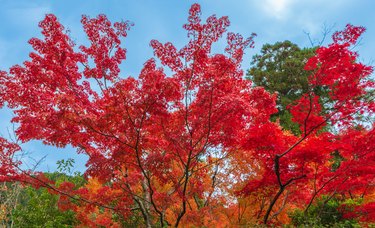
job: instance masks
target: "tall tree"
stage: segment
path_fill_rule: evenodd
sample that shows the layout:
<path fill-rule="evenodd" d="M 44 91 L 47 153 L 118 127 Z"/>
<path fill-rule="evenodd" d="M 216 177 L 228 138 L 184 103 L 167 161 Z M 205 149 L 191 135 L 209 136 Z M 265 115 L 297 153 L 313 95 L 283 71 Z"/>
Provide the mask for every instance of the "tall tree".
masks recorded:
<path fill-rule="evenodd" d="M 260 143 L 257 134 L 252 134 L 251 141 L 247 142 L 251 148 L 258 144 L 262 145 L 261 152 L 254 153 L 262 162 L 263 166 L 268 169 L 261 180 L 249 183 L 247 191 L 252 191 L 269 186 L 274 187 L 271 199 L 264 216 L 264 224 L 276 214 L 274 206 L 291 186 L 306 186 L 309 180 L 313 180 L 318 177 L 323 181 L 313 181 L 314 195 L 317 191 L 317 184 L 322 184 L 322 189 L 331 186 L 330 193 L 342 192 L 354 188 L 362 189 L 371 182 L 364 181 L 364 177 L 373 179 L 375 172 L 373 159 L 368 160 L 374 155 L 373 145 L 366 143 L 366 149 L 356 150 L 355 148 L 373 137 L 373 125 L 370 129 L 352 130 L 355 125 L 354 119 L 357 114 L 365 112 L 373 116 L 374 111 L 374 84 L 369 77 L 372 72 L 372 68 L 356 62 L 358 54 L 349 49 L 356 43 L 365 28 L 348 25 L 344 31 L 336 32 L 332 37 L 334 42 L 327 47 L 321 47 L 316 51 L 316 55 L 308 60 L 304 69 L 310 71 L 309 82 L 309 90 L 290 108 L 293 119 L 300 127 L 301 135 L 296 137 L 286 137 L 279 131 L 267 129 L 267 136 L 263 136 L 267 141 Z M 333 151 L 338 151 L 346 161 L 335 172 L 331 172 L 331 166 L 326 167 Z M 330 105 L 329 109 L 323 111 L 316 88 L 325 88 L 329 91 Z M 328 132 L 323 133 L 318 130 L 328 123 L 335 125 L 340 132 L 336 134 Z M 369 162 L 358 167 L 358 161 L 364 162 L 363 158 Z M 344 147 L 348 140 L 352 146 Z M 324 182 L 334 182 L 333 186 Z M 360 131 L 364 138 L 358 136 Z M 266 151 L 268 159 L 264 159 Z M 349 179 L 347 173 L 352 173 Z M 307 187 L 309 193 L 312 187 Z M 366 169 L 366 174 L 362 173 Z"/>
<path fill-rule="evenodd" d="M 274 44 L 267 44 L 263 45 L 259 54 L 253 56 L 250 68 L 247 73 L 247 78 L 253 81 L 254 85 L 263 87 L 271 93 L 277 93 L 278 97 L 277 101 L 278 113 L 275 113 L 272 117 L 273 120 L 279 119 L 282 127 L 287 130 L 291 130 L 295 134 L 300 133 L 299 130 L 298 125 L 291 120 L 292 117 L 287 108 L 290 105 L 308 91 L 309 88 L 308 77 L 311 73 L 303 69 L 308 59 L 312 57 L 315 53 L 316 48 L 301 48 L 297 45 L 289 41 L 284 41 L 282 42 L 277 42 Z"/>
<path fill-rule="evenodd" d="M 238 143 L 242 129 L 260 122 L 267 122 L 271 113 L 275 112 L 274 98 L 261 88 L 251 89 L 249 81 L 242 79 L 243 72 L 240 67 L 244 48 L 253 46 L 252 37 L 245 39 L 239 34 L 227 33 L 226 54 L 211 54 L 211 46 L 225 33 L 229 23 L 228 17 L 211 16 L 202 24 L 200 16 L 200 6 L 194 3 L 189 12 L 188 23 L 184 25 L 189 38 L 188 44 L 179 50 L 170 43 L 163 44 L 157 41 L 150 41 L 156 56 L 164 67 L 169 67 L 173 74 L 168 78 L 161 67 L 157 67 L 155 58 L 148 60 L 137 78 L 119 78 L 119 65 L 125 58 L 125 49 L 121 47 L 121 37 L 125 37 L 130 25 L 125 22 L 111 24 L 103 14 L 95 18 L 82 17 L 82 24 L 90 42 L 89 46 L 81 46 L 78 52 L 55 15 L 48 15 L 40 24 L 44 39 L 33 38 L 29 42 L 35 51 L 30 54 L 31 59 L 22 66 L 18 65 L 11 68 L 5 98 L 9 106 L 15 110 L 13 121 L 21 124 L 16 133 L 22 141 L 40 139 L 47 144 L 58 146 L 70 144 L 89 156 L 87 174 L 102 186 L 92 192 L 89 187 L 74 191 L 71 184 L 62 185 L 60 191 L 74 192 L 87 203 L 95 200 L 97 205 L 116 212 L 121 216 L 126 216 L 134 209 L 141 211 L 146 226 L 180 225 L 186 213 L 191 210 L 190 201 L 196 198 L 207 201 L 207 189 L 202 188 L 208 176 L 217 174 L 210 171 L 217 159 L 224 159 Z M 95 213 L 95 209 L 87 204 L 88 217 Z M 96 83 L 101 91 L 92 90 L 91 83 Z M 202 210 L 202 206 L 196 201 L 198 210 Z M 101 219 L 101 224 L 111 222 Z"/>

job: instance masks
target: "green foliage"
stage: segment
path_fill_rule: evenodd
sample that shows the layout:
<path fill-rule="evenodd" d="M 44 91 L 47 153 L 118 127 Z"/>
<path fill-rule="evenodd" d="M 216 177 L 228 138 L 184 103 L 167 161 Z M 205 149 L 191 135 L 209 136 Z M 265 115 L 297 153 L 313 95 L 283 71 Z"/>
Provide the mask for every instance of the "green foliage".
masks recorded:
<path fill-rule="evenodd" d="M 291 224 L 297 227 L 343 227 L 347 228 L 354 227 L 360 227 L 357 221 L 343 218 L 343 214 L 344 210 L 349 210 L 352 206 L 360 204 L 360 202 L 356 200 L 348 199 L 350 200 L 341 200 L 338 198 L 328 198 L 327 196 L 323 196 L 313 205 L 306 211 L 298 209 L 294 211 L 289 215 L 292 221 Z"/>
<path fill-rule="evenodd" d="M 47 190 L 42 188 L 37 190 L 31 187 L 26 187 L 23 191 L 21 197 L 21 201 L 14 211 L 14 223 L 16 227 L 57 227 L 55 228 L 64 227 L 71 227 L 77 224 L 73 211 L 60 211 L 57 206 L 58 196 L 50 194 Z"/>
<path fill-rule="evenodd" d="M 58 161 L 57 162 L 56 164 L 58 165 L 57 170 L 61 172 L 69 173 L 70 174 L 74 165 L 75 161 L 73 160 L 75 159 L 69 158 L 66 160 L 63 159 Z"/>
<path fill-rule="evenodd" d="M 272 121 L 280 120 L 280 124 L 284 129 L 289 130 L 296 134 L 299 134 L 299 128 L 297 124 L 291 121 L 291 115 L 287 109 L 287 106 L 299 98 L 308 91 L 308 77 L 310 72 L 304 70 L 304 66 L 307 60 L 314 55 L 316 48 L 300 48 L 295 44 L 289 41 L 284 41 L 273 44 L 266 44 L 261 48 L 261 53 L 254 56 L 251 63 L 251 67 L 247 74 L 247 78 L 253 81 L 256 86 L 261 86 L 271 93 L 277 92 L 279 96 L 277 103 L 279 112 L 272 117 Z"/>
<path fill-rule="evenodd" d="M 76 187 L 80 187 L 84 185 L 86 181 L 81 173 L 77 171 L 73 172 L 75 162 L 73 158 L 69 158 L 65 160 L 64 159 L 57 161 L 58 168 L 57 166 L 57 168 L 58 172 L 49 173 L 45 173 L 45 174 L 50 180 L 55 181 L 57 185 L 61 184 L 63 182 L 67 181 L 73 183 Z"/>
<path fill-rule="evenodd" d="M 331 160 L 332 164 L 331 167 L 332 171 L 336 171 L 341 165 L 341 163 L 345 160 L 343 156 L 340 154 L 338 150 L 335 150 L 335 151 L 331 153 L 331 158 L 332 156 Z"/>
<path fill-rule="evenodd" d="M 57 227 L 55 228 L 64 227 L 72 227 L 78 223 L 75 217 L 74 212 L 70 210 L 64 211 L 59 210 L 57 205 L 59 197 L 60 196 L 52 194 L 45 188 L 35 189 L 31 187 L 26 187 L 21 191 L 20 196 L 19 203 L 13 213 L 13 219 L 16 227 Z M 72 176 L 59 172 L 55 172 L 53 173 L 45 173 L 45 176 L 56 182 L 57 186 L 64 181 L 69 181 L 73 183 L 78 187 L 85 185 L 85 180 L 80 173 L 76 173 Z M 70 167 L 72 163 L 66 167 Z"/>
<path fill-rule="evenodd" d="M 288 130 L 295 134 L 295 135 L 299 135 L 300 133 L 300 129 L 298 124 L 292 121 L 292 114 L 287 110 L 281 110 L 279 109 L 278 113 L 275 114 L 271 116 L 271 121 L 275 122 L 278 121 L 283 128 L 283 129 Z"/>

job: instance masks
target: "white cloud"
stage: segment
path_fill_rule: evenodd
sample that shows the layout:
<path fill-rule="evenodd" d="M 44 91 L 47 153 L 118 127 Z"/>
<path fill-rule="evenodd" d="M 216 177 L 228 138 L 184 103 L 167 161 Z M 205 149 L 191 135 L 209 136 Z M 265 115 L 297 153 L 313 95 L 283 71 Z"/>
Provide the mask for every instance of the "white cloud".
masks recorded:
<path fill-rule="evenodd" d="M 261 5 L 264 12 L 269 16 L 277 19 L 280 20 L 286 19 L 288 16 L 291 8 L 294 2 L 294 0 L 265 0 Z"/>

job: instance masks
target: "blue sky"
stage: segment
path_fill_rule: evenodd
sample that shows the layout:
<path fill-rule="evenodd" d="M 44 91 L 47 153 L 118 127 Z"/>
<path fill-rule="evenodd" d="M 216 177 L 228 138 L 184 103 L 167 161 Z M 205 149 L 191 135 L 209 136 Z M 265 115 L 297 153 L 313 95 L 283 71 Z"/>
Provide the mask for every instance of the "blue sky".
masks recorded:
<path fill-rule="evenodd" d="M 64 26 L 70 30 L 72 39 L 78 44 L 85 44 L 85 35 L 82 30 L 80 22 L 82 13 L 93 17 L 99 14 L 106 14 L 111 21 L 128 20 L 132 21 L 135 25 L 131 30 L 124 44 L 128 51 L 126 62 L 121 66 L 123 78 L 129 75 L 136 76 L 139 72 L 144 62 L 153 55 L 149 45 L 150 39 L 157 39 L 162 42 L 172 41 L 179 48 L 188 40 L 182 26 L 186 21 L 188 9 L 192 3 L 201 3 L 204 18 L 213 14 L 220 16 L 229 16 L 231 23 L 230 30 L 249 37 L 252 32 L 258 33 L 255 42 L 255 49 L 247 50 L 243 64 L 243 70 L 248 68 L 252 56 L 257 53 L 263 44 L 286 40 L 289 40 L 303 47 L 311 47 L 310 42 L 305 32 L 308 32 L 313 40 L 320 40 L 322 36 L 322 27 L 334 27 L 334 31 L 342 29 L 348 23 L 365 26 L 368 30 L 364 35 L 360 45 L 355 49 L 360 53 L 360 60 L 366 63 L 373 63 L 375 56 L 375 1 L 371 0 L 237 0 L 178 1 L 174 0 L 140 0 L 136 1 L 116 0 L 83 0 L 79 1 L 63 0 L 46 1 L 34 0 L 0 0 L 0 70 L 6 70 L 14 64 L 20 64 L 27 59 L 31 49 L 27 42 L 31 37 L 40 37 L 40 31 L 37 25 L 46 13 L 52 13 L 56 15 Z M 56 169 L 56 161 L 65 158 L 74 158 L 76 162 L 76 170 L 83 171 L 86 158 L 82 155 L 76 155 L 75 150 L 71 148 L 58 149 L 44 146 L 39 142 L 29 142 L 22 147 L 31 154 L 30 156 L 37 160 L 46 155 L 44 162 L 40 165 L 39 169 L 52 171 Z M 7 129 L 12 129 L 10 121 L 12 114 L 9 110 L 3 108 L 0 112 L 0 132 L 3 136 L 8 137 Z M 34 162 L 30 159 L 25 159 L 25 163 L 30 165 Z M 219 50 L 223 48 L 219 43 L 215 50 Z M 328 36 L 325 43 L 330 41 Z"/>

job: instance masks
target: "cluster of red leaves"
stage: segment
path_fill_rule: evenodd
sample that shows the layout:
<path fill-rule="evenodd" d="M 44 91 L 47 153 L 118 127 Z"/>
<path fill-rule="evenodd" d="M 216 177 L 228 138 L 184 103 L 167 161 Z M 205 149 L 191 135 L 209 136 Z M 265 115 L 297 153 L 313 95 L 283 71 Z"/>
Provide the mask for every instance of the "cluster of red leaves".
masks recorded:
<path fill-rule="evenodd" d="M 20 162 L 16 162 L 14 158 L 15 154 L 20 148 L 17 144 L 8 142 L 7 140 L 1 137 L 0 138 L 0 182 L 6 182 L 16 180 L 16 181 L 21 179 L 20 178 L 19 170 L 17 170 L 17 166 L 21 163 Z"/>

